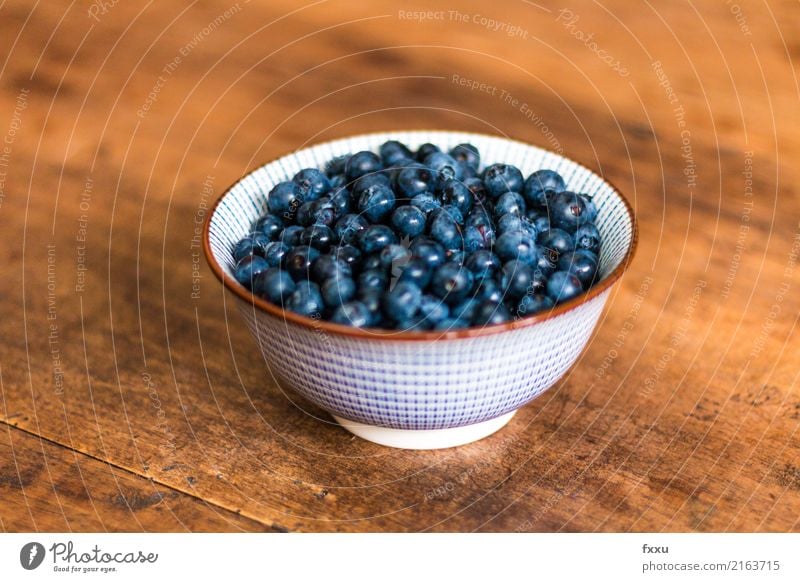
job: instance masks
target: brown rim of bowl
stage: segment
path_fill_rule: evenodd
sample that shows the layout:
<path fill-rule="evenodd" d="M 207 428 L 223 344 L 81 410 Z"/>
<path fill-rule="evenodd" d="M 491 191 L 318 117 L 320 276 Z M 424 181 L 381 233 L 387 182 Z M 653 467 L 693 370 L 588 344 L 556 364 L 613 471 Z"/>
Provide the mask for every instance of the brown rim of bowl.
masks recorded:
<path fill-rule="evenodd" d="M 374 328 L 356 328 L 319 319 L 312 319 L 286 310 L 255 295 L 226 274 L 214 257 L 210 247 L 210 229 L 212 219 L 222 199 L 246 177 L 265 165 L 281 159 L 290 153 L 276 158 L 257 167 L 239 178 L 218 197 L 207 214 L 203 230 L 203 249 L 206 260 L 215 275 L 228 290 L 244 301 L 281 320 L 316 331 L 323 331 L 333 334 L 371 340 L 406 341 L 434 341 L 480 337 L 528 327 L 549 320 L 574 309 L 598 296 L 611 287 L 623 274 L 634 257 L 638 244 L 638 225 L 631 205 L 617 187 L 605 178 L 601 178 L 621 199 L 632 225 L 632 240 L 624 258 L 607 276 L 581 295 L 556 306 L 549 311 L 504 323 L 489 325 L 482 327 L 442 331 L 405 331 L 399 332 Z M 486 134 L 473 134 L 488 137 L 507 139 L 525 145 L 532 145 L 517 140 Z M 347 138 L 347 137 L 309 145 L 303 149 Z M 586 167 L 566 156 L 557 155 L 581 167 Z M 360 134 L 352 137 L 362 137 L 370 134 Z M 446 132 L 449 130 L 428 130 Z M 388 131 L 375 133 L 392 133 Z"/>

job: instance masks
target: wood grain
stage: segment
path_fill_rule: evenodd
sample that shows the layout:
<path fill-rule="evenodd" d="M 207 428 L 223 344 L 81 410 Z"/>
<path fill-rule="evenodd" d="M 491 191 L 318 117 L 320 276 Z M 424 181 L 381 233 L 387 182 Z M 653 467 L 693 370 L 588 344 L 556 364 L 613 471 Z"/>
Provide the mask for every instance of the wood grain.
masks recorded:
<path fill-rule="evenodd" d="M 160 485 L 137 475 L 89 457 L 63 446 L 43 440 L 21 430 L 4 425 L 0 442 L 0 491 L 3 501 L 0 523 L 0 531 L 196 531 L 263 531 L 262 524 L 221 509 L 199 499 Z"/>
<path fill-rule="evenodd" d="M 291 2 L 116 5 L 96 20 L 67 2 L 3 4 L 0 41 L 0 134 L 17 124 L 0 201 L 0 298 L 2 422 L 11 426 L 9 441 L 31 467 L 52 465 L 50 476 L 34 471 L 13 493 L 36 501 L 32 518 L 17 498 L 0 495 L 0 515 L 7 530 L 265 529 L 298 531 L 797 531 L 800 527 L 800 460 L 796 258 L 800 229 L 798 84 L 794 67 L 800 22 L 792 4 L 746 6 L 747 36 L 732 13 L 720 3 L 650 5 L 574 2 L 566 19 L 557 3 L 502 2 L 491 12 L 528 33 L 526 38 L 495 32 L 472 19 L 488 12 L 481 2 L 458 3 L 468 21 L 401 18 L 396 3 L 332 1 L 303 6 Z M 385 449 L 351 437 L 317 409 L 275 383 L 233 307 L 191 243 L 204 207 L 247 170 L 276 156 L 324 139 L 397 127 L 463 129 L 504 135 L 553 148 L 597 170 L 624 191 L 635 206 L 641 234 L 639 255 L 613 296 L 590 346 L 567 376 L 541 398 L 523 408 L 507 428 L 484 441 L 453 450 L 418 452 Z M 118 478 L 141 497 L 157 494 L 169 501 L 131 513 L 111 503 Z M 620 77 L 575 32 L 589 34 L 630 72 Z M 453 83 L 454 74 L 497 88 L 494 94 Z M 100 483 L 85 494 L 78 465 Z M 54 480 L 75 493 L 65 501 L 52 493 Z M 199 299 L 192 299 L 193 274 L 199 268 Z"/>

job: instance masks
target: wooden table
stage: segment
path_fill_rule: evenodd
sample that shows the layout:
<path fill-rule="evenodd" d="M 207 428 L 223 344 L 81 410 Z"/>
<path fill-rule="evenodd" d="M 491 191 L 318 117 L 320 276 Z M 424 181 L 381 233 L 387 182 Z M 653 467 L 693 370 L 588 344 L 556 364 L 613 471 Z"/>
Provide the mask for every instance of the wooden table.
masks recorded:
<path fill-rule="evenodd" d="M 800 399 L 797 337 L 800 233 L 799 8 L 791 3 L 691 3 L 569 2 L 458 2 L 457 8 L 390 2 L 174 2 L 8 2 L 0 10 L 0 265 L 0 394 L 0 526 L 1 530 L 489 531 L 800 531 Z M 593 340 L 573 370 L 546 394 L 523 408 L 506 429 L 483 441 L 457 449 L 425 452 L 386 449 L 352 437 L 317 409 L 274 385 L 255 345 L 202 258 L 195 234 L 207 208 L 230 183 L 261 163 L 310 143 L 366 131 L 433 127 L 501 134 L 565 152 L 615 182 L 635 205 L 642 235 L 638 255 L 611 300 Z"/>

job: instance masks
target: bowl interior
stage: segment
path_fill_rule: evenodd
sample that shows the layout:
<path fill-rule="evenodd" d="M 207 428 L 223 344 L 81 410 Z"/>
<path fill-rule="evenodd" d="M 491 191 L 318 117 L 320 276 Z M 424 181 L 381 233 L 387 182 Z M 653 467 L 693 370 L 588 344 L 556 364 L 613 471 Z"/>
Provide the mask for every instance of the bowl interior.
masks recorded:
<path fill-rule="evenodd" d="M 534 146 L 503 138 L 479 134 L 442 131 L 406 131 L 368 134 L 327 142 L 297 151 L 258 168 L 237 182 L 220 200 L 209 219 L 208 232 L 211 254 L 233 285 L 239 285 L 234 278 L 234 264 L 231 252 L 235 244 L 249 232 L 254 221 L 266 212 L 268 193 L 277 182 L 291 179 L 294 174 L 306 167 L 323 167 L 326 162 L 337 156 L 364 150 L 376 151 L 383 142 L 392 139 L 399 140 L 414 149 L 427 141 L 447 150 L 460 143 L 470 142 L 481 152 L 481 166 L 502 162 L 517 166 L 525 177 L 539 169 L 553 169 L 561 174 L 569 190 L 592 195 L 598 210 L 596 225 L 604 241 L 599 259 L 600 280 L 604 279 L 620 265 L 630 250 L 634 236 L 632 219 L 625 200 L 612 186 L 590 170 L 562 156 Z"/>

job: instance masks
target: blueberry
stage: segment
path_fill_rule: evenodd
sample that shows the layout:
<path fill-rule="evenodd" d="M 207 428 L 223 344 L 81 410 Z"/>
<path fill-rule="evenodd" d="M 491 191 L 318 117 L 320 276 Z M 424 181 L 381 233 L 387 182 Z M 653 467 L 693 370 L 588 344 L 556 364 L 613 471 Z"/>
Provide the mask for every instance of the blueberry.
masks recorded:
<path fill-rule="evenodd" d="M 558 252 L 541 245 L 537 245 L 535 252 L 535 257 L 533 263 L 534 269 L 538 271 L 546 277 L 553 273 L 556 269 L 559 256 Z"/>
<path fill-rule="evenodd" d="M 501 215 L 497 222 L 497 229 L 500 234 L 521 230 L 522 228 L 522 219 L 519 215 L 511 213 Z"/>
<path fill-rule="evenodd" d="M 394 193 L 390 187 L 385 185 L 377 184 L 364 189 L 359 196 L 357 206 L 359 211 L 372 223 L 377 223 L 381 221 L 394 209 L 396 201 Z"/>
<path fill-rule="evenodd" d="M 392 269 L 391 274 L 393 278 L 397 277 L 396 281 L 405 281 L 414 283 L 421 288 L 425 288 L 429 284 L 432 274 L 431 269 L 423 259 L 412 256 L 405 265 Z"/>
<path fill-rule="evenodd" d="M 396 322 L 395 329 L 403 331 L 415 331 L 419 332 L 428 330 L 432 328 L 432 324 L 430 322 L 425 316 L 418 312 L 413 316 L 405 320 Z"/>
<path fill-rule="evenodd" d="M 419 308 L 422 295 L 420 288 L 412 282 L 398 282 L 393 288 L 384 294 L 383 299 L 383 308 L 385 315 L 394 321 L 404 321 L 414 316 Z"/>
<path fill-rule="evenodd" d="M 527 209 L 525 215 L 528 220 L 533 223 L 542 216 L 547 215 L 542 213 L 547 211 L 545 209 L 536 207 L 532 207 L 528 204 L 526 205 Z"/>
<path fill-rule="evenodd" d="M 314 224 L 304 229 L 301 234 L 300 241 L 302 245 L 308 245 L 323 252 L 328 250 L 335 241 L 335 234 L 332 229 L 324 225 Z"/>
<path fill-rule="evenodd" d="M 482 179 L 478 177 L 473 177 L 469 178 L 465 178 L 462 182 L 469 189 L 473 196 L 474 204 L 484 204 L 488 196 L 487 191 Z"/>
<path fill-rule="evenodd" d="M 254 255 L 247 255 L 237 262 L 234 273 L 236 280 L 241 284 L 250 289 L 254 279 L 258 274 L 267 270 L 270 266 L 268 262 L 262 257 Z"/>
<path fill-rule="evenodd" d="M 332 190 L 345 186 L 347 182 L 344 174 L 337 174 L 329 177 L 329 182 Z"/>
<path fill-rule="evenodd" d="M 268 244 L 265 249 L 264 256 L 265 261 L 268 263 L 269 267 L 276 267 L 280 266 L 285 256 L 289 252 L 290 248 L 289 245 L 279 241 L 275 241 Z"/>
<path fill-rule="evenodd" d="M 400 172 L 405 168 L 418 165 L 416 161 L 412 159 L 403 159 L 386 169 L 385 173 L 389 180 L 389 184 L 398 194 L 399 190 L 397 185 Z"/>
<path fill-rule="evenodd" d="M 519 229 L 530 237 L 532 240 L 537 241 L 539 232 L 535 225 L 530 221 L 526 217 L 522 217 Z"/>
<path fill-rule="evenodd" d="M 423 294 L 420 300 L 419 309 L 419 313 L 423 315 L 433 326 L 448 318 L 450 314 L 449 306 L 439 298 L 429 294 Z"/>
<path fill-rule="evenodd" d="M 574 233 L 578 227 L 589 222 L 587 209 L 585 200 L 580 196 L 571 192 L 564 191 L 553 195 L 548 204 L 548 210 L 551 222 L 555 226 L 571 233 Z"/>
<path fill-rule="evenodd" d="M 481 301 L 473 297 L 469 297 L 456 304 L 451 306 L 451 316 L 470 322 L 481 305 Z"/>
<path fill-rule="evenodd" d="M 286 308 L 294 312 L 308 317 L 315 316 L 319 316 L 324 308 L 323 300 L 319 286 L 316 283 L 308 281 L 301 281 L 297 283 L 295 290 L 288 298 L 286 302 Z"/>
<path fill-rule="evenodd" d="M 409 248 L 412 252 L 412 256 L 422 259 L 429 268 L 436 269 L 445 262 L 445 249 L 437 242 L 423 237 L 419 237 L 412 242 Z"/>
<path fill-rule="evenodd" d="M 549 249 L 555 250 L 559 255 L 572 251 L 574 248 L 574 241 L 572 235 L 558 228 L 551 228 L 551 229 L 543 232 L 539 235 L 538 240 L 539 244 Z"/>
<path fill-rule="evenodd" d="M 463 265 L 466 255 L 464 251 L 460 249 L 451 249 L 446 251 L 446 262 L 453 262 L 458 264 Z"/>
<path fill-rule="evenodd" d="M 502 303 L 484 302 L 478 308 L 471 319 L 472 323 L 479 326 L 492 325 L 504 323 L 511 319 L 511 315 L 509 311 Z"/>
<path fill-rule="evenodd" d="M 556 303 L 564 302 L 581 294 L 583 290 L 580 280 L 574 275 L 566 271 L 557 271 L 550 276 L 547 285 L 547 295 Z"/>
<path fill-rule="evenodd" d="M 534 260 L 536 251 L 536 245 L 533 239 L 528 235 L 521 231 L 513 231 L 502 234 L 498 239 L 494 248 L 497 255 L 501 261 L 505 262 L 510 260 L 517 259 L 530 263 Z"/>
<path fill-rule="evenodd" d="M 433 153 L 441 151 L 439 147 L 433 144 L 429 143 L 423 143 L 418 149 L 416 153 L 416 158 L 418 162 L 423 162 L 427 157 Z"/>
<path fill-rule="evenodd" d="M 466 226 L 463 230 L 463 241 L 464 251 L 468 253 L 472 253 L 478 250 L 490 247 L 493 241 L 488 241 L 485 236 L 485 231 L 478 227 L 472 226 Z"/>
<path fill-rule="evenodd" d="M 564 180 L 557 172 L 545 169 L 534 172 L 529 176 L 525 182 L 523 190 L 523 194 L 527 202 L 532 206 L 542 207 L 548 205 L 548 198 L 554 194 L 564 191 L 566 187 Z"/>
<path fill-rule="evenodd" d="M 398 243 L 397 235 L 387 226 L 383 225 L 371 225 L 365 229 L 358 232 L 355 239 L 358 247 L 365 253 L 370 254 L 379 251 L 389 244 Z"/>
<path fill-rule="evenodd" d="M 453 305 L 463 301 L 472 289 L 474 279 L 472 273 L 467 269 L 455 263 L 449 262 L 443 264 L 439 269 L 434 272 L 430 285 L 431 291 L 436 295 L 444 299 L 448 304 Z"/>
<path fill-rule="evenodd" d="M 553 300 L 546 295 L 539 293 L 535 294 L 529 294 L 522 297 L 519 302 L 516 311 L 518 317 L 523 317 L 535 314 L 552 308 L 555 304 Z"/>
<path fill-rule="evenodd" d="M 561 256 L 558 263 L 558 267 L 560 271 L 567 271 L 577 277 L 580 281 L 583 288 L 587 289 L 594 283 L 598 273 L 598 261 L 596 255 L 590 251 L 586 250 L 575 250 L 577 251 L 567 253 Z"/>
<path fill-rule="evenodd" d="M 501 163 L 488 166 L 484 171 L 482 177 L 487 194 L 490 198 L 497 198 L 506 192 L 520 192 L 523 186 L 523 178 L 521 172 L 514 166 Z"/>
<path fill-rule="evenodd" d="M 508 214 L 513 214 L 519 216 L 524 216 L 526 208 L 524 200 L 521 195 L 515 192 L 506 192 L 499 197 L 495 203 L 494 214 L 499 217 Z"/>
<path fill-rule="evenodd" d="M 293 279 L 288 272 L 277 268 L 271 268 L 256 276 L 253 282 L 253 292 L 274 304 L 279 305 L 283 305 L 288 299 L 291 294 L 295 291 L 296 285 Z"/>
<path fill-rule="evenodd" d="M 263 256 L 267 245 L 271 242 L 268 236 L 260 232 L 254 232 L 241 239 L 235 246 L 232 253 L 234 258 L 237 262 L 246 256 L 251 255 Z"/>
<path fill-rule="evenodd" d="M 586 209 L 586 222 L 593 222 L 596 220 L 598 212 L 597 208 L 591 196 L 584 194 L 579 194 L 578 196 L 583 199 Z"/>
<path fill-rule="evenodd" d="M 476 178 L 480 177 L 477 168 L 473 167 L 474 166 L 467 165 L 462 162 L 457 160 L 462 167 L 462 182 L 468 179 Z"/>
<path fill-rule="evenodd" d="M 351 267 L 351 271 L 355 271 L 358 267 L 363 254 L 359 249 L 352 245 L 347 244 L 337 247 L 331 251 L 334 256 L 341 261 L 342 261 Z"/>
<path fill-rule="evenodd" d="M 308 279 L 310 266 L 320 255 L 318 250 L 309 246 L 297 246 L 290 250 L 285 256 L 284 263 L 288 272 L 295 281 Z"/>
<path fill-rule="evenodd" d="M 437 181 L 437 177 L 431 169 L 421 164 L 414 164 L 402 168 L 398 173 L 396 179 L 396 186 L 398 193 L 405 197 L 412 198 L 425 192 L 430 192 L 435 188 Z"/>
<path fill-rule="evenodd" d="M 477 169 L 480 165 L 480 155 L 478 150 L 474 145 L 467 143 L 462 143 L 451 149 L 449 153 L 455 160 L 475 169 Z"/>
<path fill-rule="evenodd" d="M 543 232 L 550 229 L 551 227 L 549 216 L 545 215 L 535 217 L 532 221 L 538 232 Z"/>
<path fill-rule="evenodd" d="M 380 251 L 366 256 L 362 259 L 361 268 L 363 270 L 371 270 L 373 269 L 382 270 L 384 269 L 382 260 L 380 255 Z"/>
<path fill-rule="evenodd" d="M 526 294 L 546 294 L 547 278 L 548 276 L 543 273 L 543 271 L 534 265 L 533 270 L 533 276 Z"/>
<path fill-rule="evenodd" d="M 333 255 L 321 255 L 311 264 L 311 274 L 314 280 L 321 284 L 328 279 L 333 278 L 348 278 L 352 276 L 352 270 L 349 264 Z"/>
<path fill-rule="evenodd" d="M 349 157 L 345 165 L 345 173 L 348 183 L 352 182 L 361 176 L 379 171 L 383 168 L 380 158 L 375 154 L 369 151 L 361 151 Z"/>
<path fill-rule="evenodd" d="M 340 155 L 328 161 L 325 165 L 325 174 L 330 178 L 337 175 L 344 175 L 347 162 L 350 156 L 349 154 L 347 155 Z"/>
<path fill-rule="evenodd" d="M 328 197 L 323 196 L 312 203 L 311 223 L 324 225 L 332 227 L 338 214 L 337 209 Z"/>
<path fill-rule="evenodd" d="M 330 200 L 331 204 L 335 211 L 337 217 L 342 216 L 351 211 L 352 202 L 351 193 L 344 187 L 338 187 L 331 191 Z"/>
<path fill-rule="evenodd" d="M 495 228 L 493 223 L 483 211 L 479 209 L 474 209 L 467 217 L 465 221 L 464 238 L 464 247 L 467 252 L 473 252 L 479 249 L 486 249 L 490 248 L 495 244 L 496 238 Z"/>
<path fill-rule="evenodd" d="M 297 173 L 292 180 L 297 186 L 301 197 L 307 201 L 311 201 L 315 200 L 329 192 L 331 188 L 330 182 L 324 173 L 315 168 L 306 168 Z"/>
<path fill-rule="evenodd" d="M 493 223 L 486 209 L 480 207 L 476 207 L 470 212 L 469 212 L 465 220 L 465 225 L 482 226 L 488 226 L 493 228 Z"/>
<path fill-rule="evenodd" d="M 353 299 L 356 293 L 356 283 L 351 277 L 333 277 L 325 281 L 321 287 L 321 292 L 324 303 L 329 307 L 334 308 Z"/>
<path fill-rule="evenodd" d="M 295 225 L 291 225 L 286 227 L 282 232 L 279 238 L 280 241 L 284 243 L 290 247 L 296 246 L 300 244 L 300 236 L 304 229 L 302 226 Z"/>
<path fill-rule="evenodd" d="M 425 165 L 432 169 L 435 173 L 437 177 L 436 185 L 440 186 L 451 180 L 461 180 L 463 173 L 463 167 L 451 156 L 442 152 L 434 152 L 427 157 L 424 161 Z"/>
<path fill-rule="evenodd" d="M 351 190 L 354 197 L 358 198 L 364 190 L 377 185 L 391 187 L 391 182 L 387 172 L 378 172 L 380 173 L 367 174 L 357 179 L 353 184 Z"/>
<path fill-rule="evenodd" d="M 601 239 L 600 234 L 595 225 L 591 224 L 586 224 L 579 227 L 576 231 L 574 237 L 574 245 L 575 249 L 589 250 L 599 257 L 600 251 L 600 243 Z"/>
<path fill-rule="evenodd" d="M 373 315 L 364 303 L 357 301 L 350 301 L 339 306 L 334 312 L 331 318 L 331 322 L 339 324 L 346 325 L 358 328 L 363 328 L 369 326 L 373 319 Z"/>
<path fill-rule="evenodd" d="M 509 297 L 516 298 L 523 296 L 527 293 L 534 277 L 534 272 L 531 266 L 527 263 L 517 260 L 511 260 L 503 265 L 502 269 L 501 286 L 503 290 Z"/>
<path fill-rule="evenodd" d="M 277 240 L 284 228 L 284 221 L 279 217 L 269 213 L 256 220 L 252 230 L 264 233 L 271 241 Z"/>
<path fill-rule="evenodd" d="M 453 249 L 460 248 L 463 244 L 463 240 L 460 227 L 448 212 L 443 209 L 431 213 L 428 230 L 430 237 L 435 241 L 439 243 L 446 249 Z"/>
<path fill-rule="evenodd" d="M 405 145 L 398 141 L 394 140 L 390 140 L 381 145 L 379 149 L 380 155 L 384 166 L 390 166 L 405 159 L 412 158 L 413 154 Z"/>
<path fill-rule="evenodd" d="M 313 214 L 315 206 L 315 201 L 308 201 L 299 206 L 295 215 L 295 222 L 302 227 L 310 226 L 313 222 Z"/>
<path fill-rule="evenodd" d="M 397 232 L 400 237 L 406 237 L 413 238 L 420 234 L 424 231 L 426 222 L 426 215 L 418 208 L 411 205 L 404 205 L 396 208 L 391 215 L 390 223 Z"/>
<path fill-rule="evenodd" d="M 476 281 L 482 281 L 485 279 L 493 277 L 498 271 L 501 265 L 500 261 L 496 255 L 490 251 L 486 250 L 479 250 L 470 254 L 463 265 L 472 272 Z"/>
<path fill-rule="evenodd" d="M 340 242 L 344 244 L 350 244 L 356 237 L 359 232 L 367 228 L 369 224 L 365 218 L 356 214 L 346 214 L 337 220 L 335 224 L 334 231 Z"/>
<path fill-rule="evenodd" d="M 357 286 L 357 294 L 358 300 L 362 302 L 368 309 L 371 314 L 374 321 L 378 321 L 382 318 L 381 307 L 383 292 L 382 288 L 365 288 Z"/>
<path fill-rule="evenodd" d="M 278 183 L 270 192 L 267 201 L 268 210 L 274 215 L 280 216 L 284 221 L 291 222 L 300 205 L 304 202 L 297 185 L 294 182 L 288 181 Z"/>
<path fill-rule="evenodd" d="M 464 217 L 462 213 L 455 205 L 446 204 L 441 207 L 441 211 L 447 212 L 450 216 L 459 226 L 463 226 L 465 222 Z"/>
<path fill-rule="evenodd" d="M 428 193 L 423 193 L 416 196 L 411 200 L 410 204 L 423 212 L 426 216 L 435 210 L 441 208 L 441 203 L 432 195 Z"/>
<path fill-rule="evenodd" d="M 463 182 L 453 179 L 445 182 L 442 187 L 441 200 L 446 205 L 451 205 L 457 208 L 462 214 L 466 214 L 472 209 L 473 203 L 473 194 Z"/>
<path fill-rule="evenodd" d="M 386 269 L 390 270 L 394 267 L 401 266 L 407 264 L 411 257 L 411 251 L 406 247 L 399 244 L 389 244 L 382 249 L 378 254 L 380 261 L 380 267 Z"/>
<path fill-rule="evenodd" d="M 492 278 L 487 278 L 480 282 L 475 290 L 474 297 L 481 302 L 489 301 L 490 302 L 498 303 L 504 299 L 505 295 L 496 279 Z"/>
<path fill-rule="evenodd" d="M 453 317 L 450 317 L 440 322 L 434 326 L 435 330 L 449 331 L 467 328 L 469 326 L 469 322 L 465 320 Z"/>
<path fill-rule="evenodd" d="M 386 272 L 380 269 L 367 269 L 360 273 L 357 280 L 358 286 L 360 290 L 372 289 L 383 290 L 387 287 L 388 281 Z"/>

